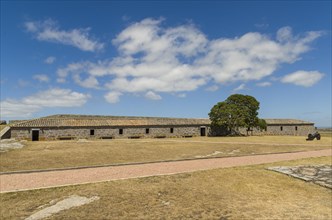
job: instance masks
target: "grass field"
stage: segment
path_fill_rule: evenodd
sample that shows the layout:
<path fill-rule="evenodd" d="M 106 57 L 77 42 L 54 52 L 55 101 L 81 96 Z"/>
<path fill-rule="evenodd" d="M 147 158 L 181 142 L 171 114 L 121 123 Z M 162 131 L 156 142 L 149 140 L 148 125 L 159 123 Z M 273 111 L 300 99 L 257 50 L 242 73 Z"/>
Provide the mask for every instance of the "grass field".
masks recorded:
<path fill-rule="evenodd" d="M 1 208 L 0 213 L 1 219 L 23 219 L 36 212 L 40 206 L 47 204 L 52 200 L 59 201 L 73 195 L 86 196 L 86 197 L 99 196 L 100 200 L 83 206 L 70 209 L 57 214 L 47 219 L 326 219 L 332 219 L 332 190 L 265 169 L 270 166 L 310 164 L 332 164 L 331 157 L 321 157 L 269 164 L 241 167 L 220 169 L 167 176 L 141 178 L 83 185 L 12 193 L 1 194 L 0 199 Z"/>
<path fill-rule="evenodd" d="M 318 141 L 305 141 L 305 137 L 285 136 L 269 136 L 261 137 L 253 136 L 251 137 L 228 137 L 177 139 L 151 139 L 129 140 L 130 139 L 101 140 L 81 142 L 75 141 L 52 141 L 26 142 L 26 146 L 22 149 L 12 150 L 8 152 L 0 153 L 0 172 L 11 171 L 38 169 L 61 168 L 70 167 L 121 163 L 144 162 L 209 157 L 224 157 L 259 154 L 284 152 L 304 151 L 331 148 L 332 137 L 325 137 Z"/>
<path fill-rule="evenodd" d="M 318 131 L 321 135 L 323 137 L 332 137 L 332 128 L 321 128 L 323 129 L 318 129 Z"/>

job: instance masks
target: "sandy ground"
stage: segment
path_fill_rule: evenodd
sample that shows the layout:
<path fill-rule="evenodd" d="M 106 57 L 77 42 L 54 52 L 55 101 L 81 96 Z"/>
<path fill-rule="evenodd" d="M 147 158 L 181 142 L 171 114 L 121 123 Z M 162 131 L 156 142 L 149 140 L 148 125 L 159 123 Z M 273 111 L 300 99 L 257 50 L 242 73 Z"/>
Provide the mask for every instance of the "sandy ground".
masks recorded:
<path fill-rule="evenodd" d="M 0 175 L 0 192 L 21 191 L 42 188 L 48 188 L 61 186 L 82 184 L 89 183 L 106 181 L 123 179 L 136 178 L 150 176 L 166 175 L 212 169 L 239 166 L 243 166 L 291 160 L 313 157 L 328 156 L 332 156 L 332 149 L 328 149 L 326 150 L 308 151 L 304 152 L 288 153 L 248 156 L 225 158 L 202 159 L 186 161 L 166 162 L 136 165 L 112 166 L 107 167 L 91 168 L 72 170 L 55 171 L 18 174 L 4 174 Z"/>

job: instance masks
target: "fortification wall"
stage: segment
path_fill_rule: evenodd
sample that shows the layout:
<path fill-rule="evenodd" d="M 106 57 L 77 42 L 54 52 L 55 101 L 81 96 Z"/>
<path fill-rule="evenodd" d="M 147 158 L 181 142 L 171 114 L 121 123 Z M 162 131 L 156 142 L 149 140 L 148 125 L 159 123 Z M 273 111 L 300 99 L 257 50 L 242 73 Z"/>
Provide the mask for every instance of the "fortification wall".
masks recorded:
<path fill-rule="evenodd" d="M 255 128 L 252 129 L 252 131 L 247 131 L 247 128 L 239 128 L 238 132 L 243 135 L 255 135 L 259 136 L 264 135 L 281 135 L 302 136 L 306 136 L 310 133 L 316 132 L 315 131 L 315 127 L 312 125 L 268 125 L 266 129 L 267 130 L 262 130 Z M 212 131 L 210 135 L 213 136 L 224 136 L 228 134 L 227 130 L 223 129 L 216 129 Z"/>
<path fill-rule="evenodd" d="M 93 127 L 89 128 L 83 127 L 49 128 L 39 128 L 39 140 L 76 139 L 98 139 L 105 138 L 103 139 L 120 138 L 162 138 L 192 136 L 201 136 L 201 126 L 153 126 L 149 127 Z M 312 125 L 269 125 L 266 130 L 261 131 L 258 129 L 254 128 L 253 131 L 249 131 L 245 128 L 240 128 L 239 130 L 241 134 L 246 135 L 282 135 L 305 136 L 315 131 L 315 127 Z M 32 128 L 11 128 L 11 138 L 30 140 L 32 139 Z M 206 127 L 206 135 L 210 135 L 212 136 L 217 135 L 217 133 L 213 133 L 209 127 Z M 120 134 L 120 129 L 122 129 L 122 134 Z"/>
<path fill-rule="evenodd" d="M 267 130 L 262 130 L 255 128 L 254 128 L 252 132 L 250 131 L 248 131 L 248 133 L 246 128 L 241 128 L 240 130 L 241 134 L 246 135 L 282 135 L 301 136 L 306 136 L 310 133 L 316 132 L 315 131 L 315 127 L 312 125 L 268 125 L 266 129 Z"/>
<path fill-rule="evenodd" d="M 267 127 L 267 129 L 266 133 L 270 135 L 287 135 L 302 136 L 306 136 L 310 133 L 312 133 L 315 131 L 315 127 L 312 125 L 271 125 Z"/>
<path fill-rule="evenodd" d="M 79 128 L 39 128 L 39 140 L 47 140 L 70 139 L 98 139 L 103 138 L 107 139 L 116 138 L 154 138 L 173 137 L 196 136 L 200 136 L 201 134 L 200 126 L 176 126 L 170 127 L 119 127 L 115 128 L 105 127 Z M 32 139 L 32 129 L 26 128 L 13 128 L 11 132 L 12 138 L 30 140 Z M 208 134 L 208 127 L 205 133 Z"/>

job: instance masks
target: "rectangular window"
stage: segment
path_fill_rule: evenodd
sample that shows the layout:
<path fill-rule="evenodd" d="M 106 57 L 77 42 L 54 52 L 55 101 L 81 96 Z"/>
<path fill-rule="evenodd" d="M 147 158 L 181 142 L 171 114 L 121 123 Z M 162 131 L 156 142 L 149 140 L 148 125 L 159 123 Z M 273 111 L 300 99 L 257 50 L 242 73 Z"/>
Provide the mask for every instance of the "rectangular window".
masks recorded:
<path fill-rule="evenodd" d="M 281 125 L 280 130 L 281 131 L 283 131 L 283 127 Z"/>
<path fill-rule="evenodd" d="M 93 129 L 91 130 L 90 131 L 90 135 L 93 136 L 95 131 Z"/>
<path fill-rule="evenodd" d="M 146 129 L 145 133 L 148 134 L 149 134 L 149 128 L 146 128 Z"/>
<path fill-rule="evenodd" d="M 295 131 L 299 130 L 298 129 L 297 125 L 296 127 L 295 125 Z"/>
<path fill-rule="evenodd" d="M 119 134 L 122 135 L 123 133 L 123 129 L 119 129 Z"/>
<path fill-rule="evenodd" d="M 170 133 L 174 133 L 174 128 L 170 128 Z"/>

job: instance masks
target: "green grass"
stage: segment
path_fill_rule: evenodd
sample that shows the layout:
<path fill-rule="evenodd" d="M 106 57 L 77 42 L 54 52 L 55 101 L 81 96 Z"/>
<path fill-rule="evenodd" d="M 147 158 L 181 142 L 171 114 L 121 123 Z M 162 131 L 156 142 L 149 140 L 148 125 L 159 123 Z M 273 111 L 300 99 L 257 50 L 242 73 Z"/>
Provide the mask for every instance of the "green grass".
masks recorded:
<path fill-rule="evenodd" d="M 283 136 L 268 136 L 264 137 L 237 137 L 173 139 L 108 140 L 101 140 L 85 142 L 69 141 L 52 141 L 26 142 L 26 146 L 21 149 L 12 150 L 4 153 L 0 153 L 0 172 L 10 171 L 40 169 L 59 168 L 121 163 L 146 162 L 168 160 L 174 160 L 204 157 L 225 157 L 247 155 L 284 152 L 305 151 L 330 148 L 332 139 L 327 137 L 319 141 L 305 141 L 305 137 Z"/>
<path fill-rule="evenodd" d="M 278 173 L 265 169 L 271 166 L 313 164 L 332 164 L 331 157 L 314 158 L 260 165 L 220 169 L 182 174 L 134 179 L 48 189 L 1 194 L 0 199 L 1 208 L 0 213 L 1 219 L 23 219 L 39 210 L 38 207 L 47 204 L 53 200 L 59 201 L 72 195 L 87 196 L 85 197 L 99 196 L 100 200 L 56 214 L 48 219 L 184 219 L 328 219 L 332 219 L 332 190 Z"/>

